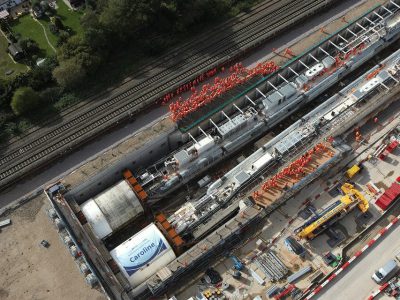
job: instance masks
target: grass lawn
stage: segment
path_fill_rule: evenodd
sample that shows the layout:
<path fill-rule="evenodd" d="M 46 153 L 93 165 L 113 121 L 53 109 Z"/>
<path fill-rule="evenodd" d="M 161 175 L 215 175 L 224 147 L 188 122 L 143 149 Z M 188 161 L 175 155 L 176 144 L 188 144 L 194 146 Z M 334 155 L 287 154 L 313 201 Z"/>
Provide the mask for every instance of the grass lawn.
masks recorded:
<path fill-rule="evenodd" d="M 60 16 L 62 21 L 64 25 L 72 29 L 73 33 L 74 34 L 78 34 L 78 35 L 82 34 L 82 28 L 80 23 L 80 19 L 83 14 L 83 12 L 79 10 L 77 11 L 73 11 L 65 4 L 63 0 L 57 0 L 57 3 L 56 1 L 58 7 L 56 11 L 57 11 L 57 15 Z"/>
<path fill-rule="evenodd" d="M 40 49 L 42 49 L 44 53 L 42 54 L 47 56 L 55 54 L 53 50 L 50 46 L 47 41 L 42 27 L 29 15 L 26 15 L 19 18 L 12 23 L 12 31 L 16 34 L 20 34 L 22 38 L 30 38 L 38 43 Z M 55 47 L 56 37 L 51 34 L 48 28 L 48 25 L 46 21 L 41 21 L 47 33 L 49 40 Z"/>
<path fill-rule="evenodd" d="M 45 28 L 49 40 L 52 45 L 56 48 L 57 42 L 58 39 L 56 35 L 55 35 L 50 31 L 49 26 L 50 20 L 45 18 L 44 19 L 40 19 L 38 21 L 44 26 L 44 30 Z M 53 53 L 51 54 L 54 54 L 54 50 Z"/>
<path fill-rule="evenodd" d="M 24 65 L 19 63 L 15 63 L 6 51 L 7 51 L 8 44 L 6 38 L 0 32 L 0 78 L 3 78 L 12 77 L 22 72 L 27 70 L 27 67 Z M 9 70 L 13 70 L 13 73 L 9 75 L 4 74 Z"/>
<path fill-rule="evenodd" d="M 43 29 L 30 15 L 26 15 L 21 17 L 14 21 L 12 25 L 12 29 L 15 34 L 20 34 L 22 38 L 30 38 L 37 42 L 39 46 L 44 52 L 39 56 L 47 56 L 55 54 L 53 50 L 48 43 L 45 36 L 44 29 L 51 44 L 56 48 L 58 37 L 49 31 L 49 26 L 50 20 L 46 17 L 38 21 L 43 25 Z M 63 24 L 67 27 L 71 28 L 73 34 L 82 34 L 82 28 L 80 24 L 80 18 L 84 12 L 80 11 L 74 11 L 70 10 L 68 6 L 61 0 L 57 0 L 57 7 L 56 14 L 61 17 Z"/>

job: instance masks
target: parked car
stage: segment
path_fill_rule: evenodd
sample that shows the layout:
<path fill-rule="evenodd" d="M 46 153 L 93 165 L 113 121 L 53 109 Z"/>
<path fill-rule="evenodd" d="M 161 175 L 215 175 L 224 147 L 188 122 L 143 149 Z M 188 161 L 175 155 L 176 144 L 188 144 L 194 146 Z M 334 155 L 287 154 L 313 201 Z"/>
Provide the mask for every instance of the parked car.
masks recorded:
<path fill-rule="evenodd" d="M 372 278 L 376 283 L 380 284 L 384 283 L 390 279 L 395 275 L 398 270 L 398 266 L 395 260 L 391 259 L 383 266 L 378 270 L 373 273 Z"/>
<path fill-rule="evenodd" d="M 210 284 L 218 284 L 222 282 L 222 278 L 218 272 L 212 268 L 210 268 L 206 270 L 205 275 L 204 277 L 206 282 Z"/>
<path fill-rule="evenodd" d="M 339 263 L 341 259 L 341 256 L 339 255 L 337 256 L 332 253 L 333 252 L 327 251 L 329 252 L 324 253 L 322 257 L 324 261 L 326 264 L 327 265 L 332 267 L 336 267 Z"/>

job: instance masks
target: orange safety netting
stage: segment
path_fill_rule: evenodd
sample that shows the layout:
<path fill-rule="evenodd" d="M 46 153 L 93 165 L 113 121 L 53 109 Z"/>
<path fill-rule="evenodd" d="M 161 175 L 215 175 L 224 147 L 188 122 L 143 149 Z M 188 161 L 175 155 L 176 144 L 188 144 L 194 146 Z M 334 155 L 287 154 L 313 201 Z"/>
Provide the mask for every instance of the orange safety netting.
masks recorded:
<path fill-rule="evenodd" d="M 180 98 L 176 102 L 169 105 L 172 120 L 176 122 L 191 113 L 213 101 L 224 93 L 230 90 L 236 86 L 245 82 L 257 75 L 265 76 L 266 75 L 274 72 L 280 68 L 272 61 L 268 61 L 263 63 L 259 63 L 254 69 L 248 69 L 243 67 L 241 63 L 236 64 L 229 69 L 231 74 L 225 78 L 216 77 L 213 84 L 204 84 L 199 92 L 193 86 L 191 87 L 192 95 L 184 101 Z"/>
<path fill-rule="evenodd" d="M 212 77 L 218 73 L 218 68 L 214 68 L 200 75 L 194 79 L 194 80 L 184 84 L 179 87 L 173 92 L 167 94 L 162 98 L 161 103 L 163 105 L 167 104 L 168 102 L 176 96 L 188 91 L 191 90 L 193 91 L 193 88 L 209 78 Z M 224 67 L 222 67 L 220 71 L 224 71 Z"/>
<path fill-rule="evenodd" d="M 326 152 L 331 156 L 335 155 L 327 146 L 322 143 L 319 143 L 310 150 L 282 170 L 277 174 L 270 178 L 262 184 L 261 189 L 265 192 L 271 189 L 275 189 L 280 190 L 285 189 L 289 187 L 287 182 L 292 182 L 293 180 L 296 182 L 300 181 L 300 179 L 306 175 L 305 167 L 308 167 L 313 158 L 314 155 Z M 260 191 L 255 191 L 253 195 L 256 200 L 260 195 Z M 285 183 L 282 187 L 282 182 Z"/>

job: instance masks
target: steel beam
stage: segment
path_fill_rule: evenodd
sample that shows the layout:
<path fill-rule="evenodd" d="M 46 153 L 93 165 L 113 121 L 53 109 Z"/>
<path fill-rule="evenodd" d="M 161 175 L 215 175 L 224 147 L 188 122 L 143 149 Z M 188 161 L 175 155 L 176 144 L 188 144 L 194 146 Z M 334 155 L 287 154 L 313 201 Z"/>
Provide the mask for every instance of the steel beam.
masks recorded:
<path fill-rule="evenodd" d="M 199 125 L 198 128 L 206 137 L 210 137 L 209 136 Z"/>
<path fill-rule="evenodd" d="M 368 30 L 357 22 L 355 24 L 361 28 L 365 31 L 366 31 Z"/>
<path fill-rule="evenodd" d="M 365 15 L 364 19 L 365 19 L 373 25 L 375 26 L 377 24 L 371 20 L 367 17 Z"/>
<path fill-rule="evenodd" d="M 256 90 L 259 94 L 265 98 L 267 98 L 266 95 L 261 92 L 257 87 Z"/>
<path fill-rule="evenodd" d="M 245 95 L 245 97 L 251 104 L 256 105 L 249 96 Z"/>
<path fill-rule="evenodd" d="M 212 119 L 209 119 L 211 123 L 217 130 L 222 136 L 223 134 L 219 128 L 214 122 Z"/>
<path fill-rule="evenodd" d="M 339 34 L 338 35 L 341 39 L 347 43 L 348 43 L 348 40 L 347 40 Z"/>
<path fill-rule="evenodd" d="M 289 70 L 293 72 L 296 76 L 299 76 L 299 74 L 290 67 L 288 67 Z"/>
<path fill-rule="evenodd" d="M 231 118 L 222 110 L 221 111 L 221 112 L 228 120 L 234 124 L 236 123 L 234 122 L 233 122 Z"/>
<path fill-rule="evenodd" d="M 196 139 L 189 133 L 188 134 L 189 136 L 194 142 L 196 145 L 198 143 Z"/>
<path fill-rule="evenodd" d="M 389 9 L 384 6 L 381 6 L 383 9 L 390 13 L 391 16 L 393 13 L 393 12 L 389 10 Z"/>
<path fill-rule="evenodd" d="M 244 113 L 234 102 L 233 105 L 241 114 L 245 114 Z"/>
<path fill-rule="evenodd" d="M 279 92 L 278 88 L 277 88 L 269 81 L 266 82 L 283 98 L 284 98 L 284 95 L 280 92 Z"/>
<path fill-rule="evenodd" d="M 358 35 L 348 28 L 345 29 L 349 32 L 353 35 L 353 36 L 358 37 Z"/>
<path fill-rule="evenodd" d="M 299 59 L 298 62 L 299 62 L 305 67 L 308 69 L 310 69 L 306 64 Z"/>
<path fill-rule="evenodd" d="M 400 82 L 393 76 L 388 72 L 389 75 L 396 83 L 397 84 Z"/>
<path fill-rule="evenodd" d="M 396 4 L 396 3 L 391 0 L 390 0 L 390 4 L 391 3 L 399 9 L 400 9 L 400 6 Z"/>
<path fill-rule="evenodd" d="M 287 83 L 289 83 L 288 79 L 287 81 L 286 78 L 284 78 L 281 74 L 278 73 L 278 76 L 282 79 Z"/>
<path fill-rule="evenodd" d="M 331 44 L 337 49 L 342 52 L 344 52 L 341 48 L 331 41 L 328 42 Z"/>
<path fill-rule="evenodd" d="M 386 88 L 388 92 L 389 90 L 391 89 L 382 82 L 380 83 L 384 88 Z"/>
<path fill-rule="evenodd" d="M 319 46 L 320 51 L 327 55 L 328 56 L 332 58 L 333 58 L 327 51 L 320 47 Z"/>
<path fill-rule="evenodd" d="M 319 60 L 314 57 L 311 53 L 307 54 L 318 63 L 319 63 Z"/>
<path fill-rule="evenodd" d="M 382 20 L 385 20 L 383 19 L 385 18 L 380 15 L 375 11 L 373 13 L 377 16 Z"/>

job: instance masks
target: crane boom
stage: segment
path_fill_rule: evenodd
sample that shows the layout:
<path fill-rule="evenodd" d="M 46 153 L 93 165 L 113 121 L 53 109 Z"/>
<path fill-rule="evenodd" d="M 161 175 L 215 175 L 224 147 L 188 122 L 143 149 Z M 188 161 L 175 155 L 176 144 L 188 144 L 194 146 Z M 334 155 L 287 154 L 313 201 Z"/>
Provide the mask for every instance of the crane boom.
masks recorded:
<path fill-rule="evenodd" d="M 361 212 L 365 213 L 369 207 L 369 203 L 362 194 L 349 183 L 344 183 L 341 188 L 345 195 L 341 197 L 340 201 L 337 201 L 331 205 L 320 214 L 318 216 L 313 222 L 307 222 L 300 227 L 295 230 L 295 233 L 301 238 L 306 238 L 311 239 L 315 237 L 325 229 L 323 225 L 330 220 L 341 215 L 343 213 L 347 213 L 350 208 L 354 203 L 358 203 L 358 206 Z"/>

